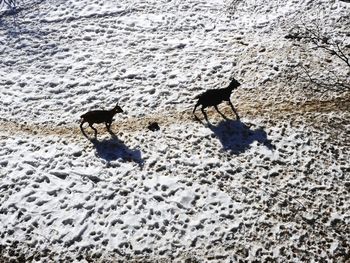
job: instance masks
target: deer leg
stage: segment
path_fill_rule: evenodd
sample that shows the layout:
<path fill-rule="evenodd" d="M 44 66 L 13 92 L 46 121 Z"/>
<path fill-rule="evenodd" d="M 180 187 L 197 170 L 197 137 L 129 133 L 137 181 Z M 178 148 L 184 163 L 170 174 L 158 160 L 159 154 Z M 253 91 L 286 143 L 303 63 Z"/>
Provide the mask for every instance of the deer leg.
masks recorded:
<path fill-rule="evenodd" d="M 93 129 L 95 133 L 95 138 L 97 135 L 97 129 L 93 127 L 93 123 L 89 123 L 89 126 Z"/>
<path fill-rule="evenodd" d="M 200 104 L 198 101 L 193 110 L 193 114 L 196 120 L 202 122 L 200 120 L 195 113 L 195 112 L 197 108 Z"/>
<path fill-rule="evenodd" d="M 194 108 L 193 113 L 194 115 L 195 113 L 196 109 L 200 104 L 198 101 Z"/>
<path fill-rule="evenodd" d="M 80 128 L 83 132 L 83 124 L 86 122 L 83 120 L 80 125 Z"/>
<path fill-rule="evenodd" d="M 232 109 L 236 116 L 236 119 L 239 120 L 240 118 L 238 114 L 231 101 L 229 100 L 228 102 L 230 105 Z"/>
<path fill-rule="evenodd" d="M 80 125 L 80 127 L 81 131 L 86 138 L 88 138 L 88 137 L 83 128 L 83 124 L 87 121 L 83 120 Z"/>
<path fill-rule="evenodd" d="M 105 124 L 108 131 L 110 130 L 111 122 L 106 122 Z"/>
<path fill-rule="evenodd" d="M 207 122 L 209 122 L 208 117 L 205 111 L 204 110 L 204 106 L 202 106 L 201 110 Z"/>
<path fill-rule="evenodd" d="M 214 107 L 219 114 L 225 119 L 227 119 L 227 117 L 221 112 L 219 110 L 217 105 L 214 105 Z"/>

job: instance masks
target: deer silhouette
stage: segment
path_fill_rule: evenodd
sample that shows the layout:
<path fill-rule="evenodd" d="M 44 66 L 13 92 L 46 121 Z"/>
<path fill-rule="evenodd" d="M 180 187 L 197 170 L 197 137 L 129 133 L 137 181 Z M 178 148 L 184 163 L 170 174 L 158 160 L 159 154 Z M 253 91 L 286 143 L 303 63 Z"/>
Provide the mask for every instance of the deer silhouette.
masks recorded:
<path fill-rule="evenodd" d="M 81 115 L 82 121 L 80 125 L 80 128 L 84 135 L 83 124 L 87 121 L 89 125 L 95 132 L 95 138 L 97 135 L 97 129 L 93 127 L 93 124 L 97 123 L 97 124 L 101 123 L 105 123 L 107 130 L 110 130 L 114 115 L 117 113 L 122 113 L 123 111 L 119 105 L 118 107 L 118 103 L 113 109 L 109 110 L 97 110 L 86 112 L 85 114 Z"/>
<path fill-rule="evenodd" d="M 208 118 L 206 113 L 204 109 L 211 106 L 214 106 L 217 111 L 222 115 L 222 114 L 218 109 L 217 105 L 224 101 L 227 101 L 230 105 L 232 109 L 235 114 L 237 119 L 239 119 L 239 118 L 238 114 L 231 101 L 230 102 L 230 97 L 233 90 L 237 88 L 241 85 L 234 77 L 228 87 L 220 89 L 212 89 L 208 90 L 201 94 L 197 96 L 198 100 L 198 101 L 194 108 L 193 112 L 194 116 L 196 110 L 199 105 L 203 105 L 202 106 L 201 110 L 207 121 L 208 121 Z"/>

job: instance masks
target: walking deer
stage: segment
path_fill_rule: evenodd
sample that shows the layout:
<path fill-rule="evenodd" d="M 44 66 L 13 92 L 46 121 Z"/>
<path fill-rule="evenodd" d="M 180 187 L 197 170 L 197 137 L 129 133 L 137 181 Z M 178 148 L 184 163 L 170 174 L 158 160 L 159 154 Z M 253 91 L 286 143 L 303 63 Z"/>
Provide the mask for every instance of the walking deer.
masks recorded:
<path fill-rule="evenodd" d="M 237 80 L 233 79 L 229 85 L 228 87 L 220 89 L 212 89 L 208 90 L 201 94 L 197 96 L 198 100 L 198 101 L 194 108 L 193 112 L 194 116 L 196 110 L 199 105 L 203 105 L 202 106 L 201 110 L 206 119 L 207 120 L 208 120 L 207 115 L 204 109 L 211 106 L 214 106 L 217 111 L 222 115 L 218 109 L 217 105 L 224 101 L 227 101 L 230 105 L 232 109 L 235 114 L 237 119 L 239 119 L 239 118 L 238 114 L 231 101 L 230 102 L 230 97 L 233 90 L 237 88 L 241 85 Z"/>
<path fill-rule="evenodd" d="M 97 136 L 97 132 L 96 128 L 93 127 L 93 124 L 97 123 L 97 124 L 101 123 L 105 123 L 107 130 L 110 130 L 114 115 L 117 113 L 122 113 L 123 111 L 120 106 L 116 105 L 113 109 L 109 110 L 97 110 L 86 112 L 85 114 L 81 115 L 82 121 L 80 125 L 80 129 L 84 134 L 83 128 L 83 124 L 87 121 L 89 125 L 95 132 L 95 137 Z"/>

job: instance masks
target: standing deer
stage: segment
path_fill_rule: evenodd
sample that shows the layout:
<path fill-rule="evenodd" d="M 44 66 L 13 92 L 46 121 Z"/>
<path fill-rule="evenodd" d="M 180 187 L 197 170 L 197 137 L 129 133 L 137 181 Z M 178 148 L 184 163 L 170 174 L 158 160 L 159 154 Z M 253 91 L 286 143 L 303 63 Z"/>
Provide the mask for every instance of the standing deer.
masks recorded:
<path fill-rule="evenodd" d="M 218 109 L 217 105 L 224 101 L 227 101 L 230 105 L 232 109 L 235 114 L 237 119 L 239 119 L 239 117 L 231 101 L 230 102 L 230 97 L 233 90 L 237 88 L 241 85 L 237 80 L 233 79 L 229 85 L 228 87 L 220 89 L 212 89 L 208 90 L 201 94 L 197 96 L 198 100 L 198 101 L 194 108 L 193 113 L 195 115 L 196 108 L 200 105 L 202 105 L 202 106 L 201 110 L 206 119 L 207 120 L 208 120 L 207 115 L 204 109 L 210 106 L 214 106 L 217 111 L 222 115 L 223 115 Z"/>
<path fill-rule="evenodd" d="M 105 123 L 107 129 L 109 132 L 113 119 L 114 115 L 117 113 L 122 113 L 123 111 L 120 106 L 116 105 L 113 109 L 109 110 L 98 110 L 90 111 L 82 115 L 81 114 L 82 121 L 80 125 L 80 128 L 84 135 L 83 124 L 88 121 L 90 127 L 95 131 L 95 138 L 97 135 L 97 130 L 93 126 L 94 123 L 100 124 L 98 123 Z"/>

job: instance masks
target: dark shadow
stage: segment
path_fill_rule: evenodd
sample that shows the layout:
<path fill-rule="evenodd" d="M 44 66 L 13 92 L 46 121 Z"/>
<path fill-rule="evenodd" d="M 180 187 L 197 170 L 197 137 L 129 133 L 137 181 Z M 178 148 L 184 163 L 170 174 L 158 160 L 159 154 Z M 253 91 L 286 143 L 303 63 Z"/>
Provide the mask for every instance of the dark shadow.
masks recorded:
<path fill-rule="evenodd" d="M 140 165 L 138 166 L 143 166 L 144 162 L 141 155 L 141 151 L 137 149 L 131 149 L 125 145 L 123 141 L 119 140 L 117 136 L 111 131 L 109 131 L 111 137 L 100 141 L 96 137 L 91 139 L 86 136 L 94 146 L 96 150 L 98 156 L 108 162 L 120 159 L 127 162 L 134 162 Z"/>
<path fill-rule="evenodd" d="M 208 127 L 213 131 L 216 136 L 220 141 L 222 145 L 224 150 L 228 151 L 233 154 L 237 155 L 244 152 L 249 149 L 251 144 L 255 141 L 259 142 L 261 144 L 265 145 L 268 149 L 272 150 L 275 148 L 267 137 L 266 133 L 262 128 L 254 130 L 250 129 L 250 127 L 239 120 L 222 120 L 219 124 L 215 125 L 208 123 Z"/>
<path fill-rule="evenodd" d="M 20 1 L 15 8 L 4 10 L 0 13 L 0 24 L 3 34 L 2 42 L 0 40 L 0 45 L 13 48 L 16 46 L 22 46 L 21 48 L 17 48 L 17 51 L 21 53 L 18 55 L 16 51 L 16 56 L 21 56 L 24 58 L 28 58 L 28 56 L 33 56 L 48 57 L 50 58 L 57 53 L 62 52 L 59 41 L 55 41 L 51 34 L 58 31 L 49 27 L 44 27 L 40 17 L 42 11 L 40 8 L 40 4 L 46 0 L 34 0 L 25 2 Z M 27 39 L 35 40 L 35 43 L 40 43 L 40 45 L 30 45 L 29 48 Z M 10 52 L 9 55 L 13 55 Z"/>
<path fill-rule="evenodd" d="M 10 9 L 0 12 L 0 26 L 3 30 L 5 33 L 6 38 L 10 38 L 12 37 L 16 38 L 18 36 L 19 26 L 18 14 L 16 10 L 17 9 Z"/>

